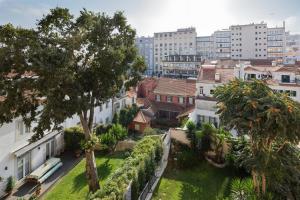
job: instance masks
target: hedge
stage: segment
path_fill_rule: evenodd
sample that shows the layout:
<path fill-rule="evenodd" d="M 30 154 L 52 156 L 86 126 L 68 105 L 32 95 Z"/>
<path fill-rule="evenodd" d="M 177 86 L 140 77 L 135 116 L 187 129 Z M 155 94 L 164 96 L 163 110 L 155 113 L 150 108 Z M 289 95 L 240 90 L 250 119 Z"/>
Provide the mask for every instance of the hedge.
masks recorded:
<path fill-rule="evenodd" d="M 146 184 L 154 174 L 155 167 L 161 159 L 162 153 L 162 141 L 160 136 L 146 136 L 140 141 L 136 144 L 130 156 L 131 157 L 126 158 L 122 166 L 113 173 L 109 177 L 105 184 L 101 188 L 101 189 L 90 195 L 89 199 L 115 200 L 120 199 L 124 199 L 124 196 L 130 183 L 132 183 L 132 187 L 131 191 L 132 199 L 137 199 L 140 193 Z"/>
<path fill-rule="evenodd" d="M 65 149 L 73 151 L 81 149 L 81 147 L 80 142 L 85 139 L 84 135 L 83 130 L 81 127 L 77 126 L 75 127 L 73 127 L 65 129 L 64 132 Z"/>

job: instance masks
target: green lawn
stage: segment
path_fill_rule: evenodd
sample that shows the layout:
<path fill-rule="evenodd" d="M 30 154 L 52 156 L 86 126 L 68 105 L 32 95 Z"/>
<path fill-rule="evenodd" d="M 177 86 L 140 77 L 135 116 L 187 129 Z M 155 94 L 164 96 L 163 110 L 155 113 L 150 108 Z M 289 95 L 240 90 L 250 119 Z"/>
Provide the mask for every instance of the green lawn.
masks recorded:
<path fill-rule="evenodd" d="M 195 200 L 193 199 L 202 200 L 211 200 L 220 199 L 229 195 L 230 185 L 234 175 L 232 171 L 228 169 L 219 169 L 214 167 L 203 161 L 204 162 L 197 164 L 199 165 L 193 168 L 194 169 L 184 170 L 172 169 L 168 168 L 160 182 L 158 187 L 155 192 L 153 198 L 155 200 Z"/>
<path fill-rule="evenodd" d="M 44 197 L 43 199 L 50 200 L 72 200 L 76 199 L 77 200 L 86 199 L 88 192 L 88 188 L 86 179 L 85 174 L 85 159 L 84 159 L 58 182 Z M 98 174 L 100 179 L 100 184 L 104 183 L 108 176 L 110 174 L 120 166 L 124 158 L 124 154 L 118 153 L 120 154 L 110 155 L 96 154 L 96 162 L 98 170 Z"/>

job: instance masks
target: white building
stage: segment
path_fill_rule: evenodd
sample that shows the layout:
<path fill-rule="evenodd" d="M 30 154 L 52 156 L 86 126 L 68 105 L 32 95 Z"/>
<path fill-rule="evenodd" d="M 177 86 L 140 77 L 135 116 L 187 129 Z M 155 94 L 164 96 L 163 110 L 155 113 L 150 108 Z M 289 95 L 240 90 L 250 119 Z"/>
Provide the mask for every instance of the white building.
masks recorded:
<path fill-rule="evenodd" d="M 284 62 L 286 64 L 295 64 L 295 62 L 300 61 L 300 35 L 295 34 L 295 35 L 288 33 L 286 33 L 286 49 L 285 53 Z"/>
<path fill-rule="evenodd" d="M 267 31 L 268 31 L 266 23 L 261 23 L 259 24 L 237 25 L 232 26 L 230 27 L 231 33 L 231 58 L 234 59 L 238 60 L 255 59 L 266 59 L 268 58 L 267 51 Z"/>
<path fill-rule="evenodd" d="M 196 38 L 197 34 L 195 28 L 186 28 L 182 29 L 178 29 L 177 31 L 173 32 L 166 32 L 154 33 L 154 72 L 157 74 L 162 74 L 163 61 L 165 57 L 165 56 L 174 55 L 195 55 L 196 53 Z"/>
<path fill-rule="evenodd" d="M 196 90 L 195 111 L 189 116 L 192 120 L 198 123 L 213 123 L 218 126 L 219 122 L 219 118 L 216 113 L 216 99 L 213 98 L 213 94 L 216 87 L 227 83 L 231 80 L 235 78 L 239 78 L 244 80 L 259 79 L 267 79 L 267 82 L 270 88 L 277 92 L 286 93 L 294 100 L 300 102 L 300 67 L 294 66 L 290 67 L 279 65 L 281 66 L 271 65 L 262 65 L 252 66 L 249 62 L 243 61 L 245 62 L 238 62 L 225 65 L 221 63 L 215 63 L 208 65 L 204 65 L 201 67 L 196 85 Z"/>
<path fill-rule="evenodd" d="M 220 59 L 230 59 L 231 55 L 231 30 L 224 29 L 226 30 L 215 31 L 213 35 L 214 45 L 215 54 L 215 58 Z"/>
<path fill-rule="evenodd" d="M 275 60 L 276 60 L 282 63 L 285 55 L 286 47 L 286 37 L 285 26 L 281 27 L 267 28 L 267 51 L 268 59 Z"/>

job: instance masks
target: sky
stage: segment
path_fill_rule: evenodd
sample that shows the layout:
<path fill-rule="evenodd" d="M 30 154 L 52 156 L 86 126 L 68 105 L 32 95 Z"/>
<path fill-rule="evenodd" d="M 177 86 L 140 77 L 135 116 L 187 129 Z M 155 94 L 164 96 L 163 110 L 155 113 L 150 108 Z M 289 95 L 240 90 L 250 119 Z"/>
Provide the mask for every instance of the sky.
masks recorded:
<path fill-rule="evenodd" d="M 291 32 L 300 34 L 300 0 L 0 0 L 0 25 L 8 23 L 29 28 L 35 27 L 37 20 L 42 18 L 45 14 L 49 13 L 49 9 L 59 6 L 68 8 L 73 15 L 78 15 L 80 10 L 84 8 L 97 12 L 105 12 L 110 15 L 117 11 L 123 11 L 132 27 L 136 29 L 138 36 L 153 36 L 153 32 L 175 31 L 179 28 L 195 27 L 199 36 L 211 35 L 214 31 L 229 28 L 230 25 L 255 23 L 263 22 L 268 22 L 268 26 L 282 26 L 284 20 L 286 24 L 286 30 Z"/>

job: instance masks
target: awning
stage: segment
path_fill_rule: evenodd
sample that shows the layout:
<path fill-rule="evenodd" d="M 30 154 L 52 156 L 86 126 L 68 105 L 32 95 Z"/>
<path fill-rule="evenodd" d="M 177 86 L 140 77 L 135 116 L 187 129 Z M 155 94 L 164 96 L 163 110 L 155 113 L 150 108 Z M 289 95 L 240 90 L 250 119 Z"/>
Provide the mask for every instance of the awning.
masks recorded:
<path fill-rule="evenodd" d="M 41 144 L 49 140 L 58 134 L 62 132 L 54 131 L 56 132 L 51 132 L 49 133 L 39 140 L 33 143 L 29 143 L 29 144 L 23 147 L 13 151 L 12 153 L 17 157 L 18 157 L 31 150 L 35 148 Z"/>

